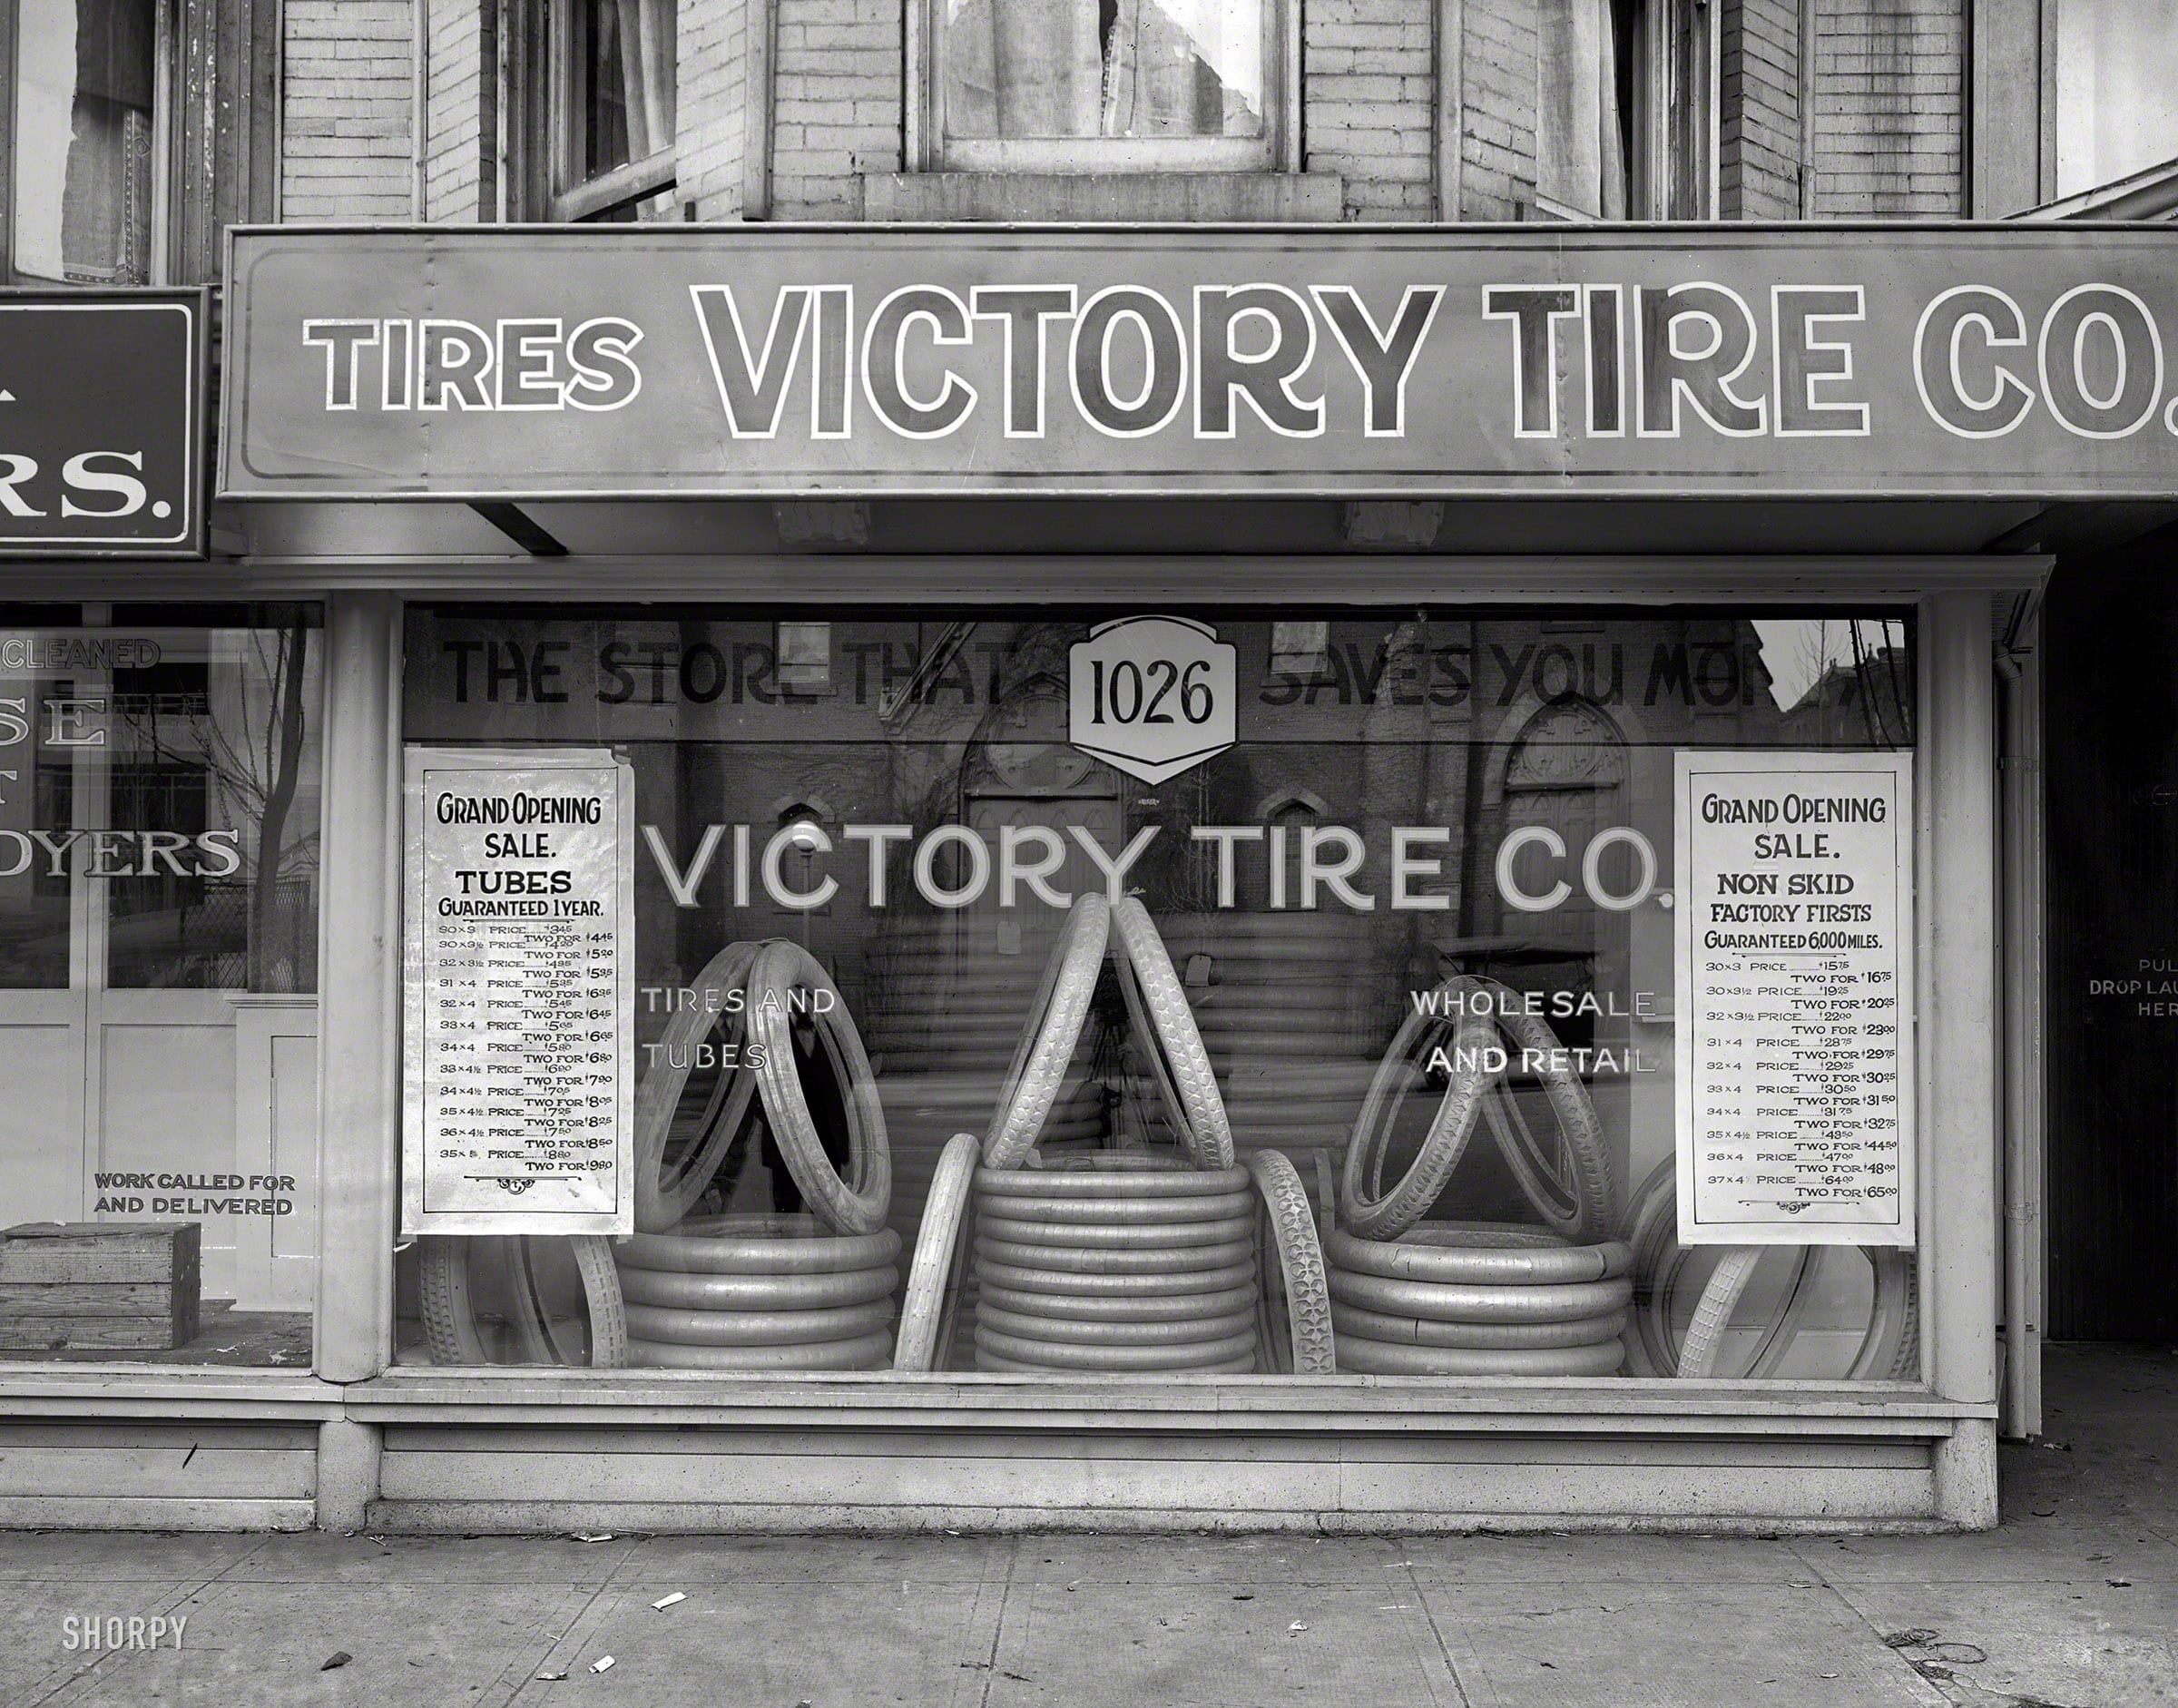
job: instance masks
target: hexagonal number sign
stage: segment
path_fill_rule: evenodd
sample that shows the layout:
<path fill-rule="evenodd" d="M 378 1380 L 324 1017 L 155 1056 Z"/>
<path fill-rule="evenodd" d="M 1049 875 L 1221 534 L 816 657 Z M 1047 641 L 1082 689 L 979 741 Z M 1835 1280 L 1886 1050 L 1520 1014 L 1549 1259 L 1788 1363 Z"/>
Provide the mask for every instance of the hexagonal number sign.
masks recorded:
<path fill-rule="evenodd" d="M 1236 649 L 1207 624 L 1178 617 L 1142 616 L 1104 623 L 1070 650 L 1069 740 L 1074 745 L 1147 782 L 1161 783 L 1232 745 L 1236 739 Z"/>

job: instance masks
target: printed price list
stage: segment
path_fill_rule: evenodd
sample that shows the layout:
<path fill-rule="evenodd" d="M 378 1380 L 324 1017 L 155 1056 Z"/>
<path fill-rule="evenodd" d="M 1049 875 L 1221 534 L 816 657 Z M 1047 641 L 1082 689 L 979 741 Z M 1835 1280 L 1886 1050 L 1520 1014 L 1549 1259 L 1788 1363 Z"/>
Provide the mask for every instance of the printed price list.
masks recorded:
<path fill-rule="evenodd" d="M 1675 1057 L 1680 1238 L 1692 1243 L 1913 1242 L 1911 992 L 1912 986 L 1911 776 L 1909 755 L 1736 752 L 1678 755 L 1675 804 L 1678 868 L 1674 901 L 1681 1028 Z"/>
<path fill-rule="evenodd" d="M 483 1183 L 533 1210 L 588 1208 L 586 1183 L 613 1170 L 617 1122 L 615 1087 L 617 988 L 616 929 L 599 920 L 468 919 L 438 922 L 431 946 L 425 1082 L 429 1093 L 428 1143 L 433 1154 L 465 1181 Z"/>
<path fill-rule="evenodd" d="M 1893 1221 L 1898 1194 L 1898 1004 L 1895 967 L 1877 964 L 1885 950 L 1704 957 L 1704 1009 L 1692 1033 L 1696 1082 L 1696 1220 L 1706 1222 L 1752 1220 Z"/>

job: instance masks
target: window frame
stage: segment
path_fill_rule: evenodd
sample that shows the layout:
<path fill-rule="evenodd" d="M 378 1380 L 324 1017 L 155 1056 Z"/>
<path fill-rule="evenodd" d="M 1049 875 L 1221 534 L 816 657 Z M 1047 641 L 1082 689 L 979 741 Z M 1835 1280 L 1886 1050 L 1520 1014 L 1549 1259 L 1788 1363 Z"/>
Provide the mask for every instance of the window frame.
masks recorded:
<path fill-rule="evenodd" d="M 504 146 L 506 158 L 508 216 L 565 223 L 595 221 L 678 187 L 677 138 L 641 158 L 586 177 L 582 167 L 584 138 L 580 119 L 582 64 L 574 42 L 598 0 L 501 0 L 505 47 L 501 73 L 505 90 Z M 664 6 L 668 21 L 677 21 L 675 7 Z"/>
<path fill-rule="evenodd" d="M 1720 128 L 1721 5 L 1711 0 L 1648 0 L 1634 19 L 1632 43 L 1634 93 L 1628 160 L 1628 219 L 1653 221 L 1713 220 L 1719 204 L 1720 170 L 1717 143 Z M 1700 92 L 1694 101 L 1677 103 L 1672 99 L 1682 71 L 1685 83 Z M 1683 34 L 1657 27 L 1664 22 L 1686 25 Z"/>
<path fill-rule="evenodd" d="M 908 0 L 906 15 L 906 171 L 912 172 L 953 172 L 1055 175 L 1177 173 L 1299 173 L 1300 165 L 1300 0 L 1262 0 L 1265 107 L 1261 137 L 948 139 L 945 132 L 942 0 Z"/>
<path fill-rule="evenodd" d="M 175 99 L 185 9 L 192 0 L 154 0 L 151 183 L 151 225 L 148 241 L 145 287 L 164 287 L 177 281 L 179 224 L 175 217 L 181 162 L 175 133 L 181 116 Z M 11 4 L 0 4 L 0 140 L 8 167 L 0 176 L 0 283 L 37 288 L 102 288 L 88 283 L 27 272 L 20 269 L 15 223 L 21 162 L 15 144 L 21 70 L 23 0 Z"/>

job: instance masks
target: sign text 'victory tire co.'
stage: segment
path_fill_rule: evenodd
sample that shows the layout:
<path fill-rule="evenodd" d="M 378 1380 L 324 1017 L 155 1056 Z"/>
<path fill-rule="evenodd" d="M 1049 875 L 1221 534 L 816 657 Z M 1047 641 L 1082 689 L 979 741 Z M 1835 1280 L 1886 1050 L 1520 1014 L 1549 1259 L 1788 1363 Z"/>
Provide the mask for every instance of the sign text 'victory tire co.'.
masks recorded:
<path fill-rule="evenodd" d="M 237 231 L 233 236 L 220 490 L 232 498 L 465 498 L 984 493 L 1584 494 L 2052 497 L 2178 496 L 2178 235 L 2168 226 L 1375 227 L 1363 245 L 1349 231 L 1102 228 L 1026 231 L 666 226 Z"/>
<path fill-rule="evenodd" d="M 1683 1243 L 1915 1244 L 1913 774 L 1908 752 L 1681 751 L 1675 755 L 1676 936 L 1679 1032 L 1675 1044 L 1679 1237 Z"/>
<path fill-rule="evenodd" d="M 632 771 L 607 751 L 408 748 L 405 765 L 405 1013 L 402 1232 L 412 1233 L 632 1233 L 633 788 Z"/>

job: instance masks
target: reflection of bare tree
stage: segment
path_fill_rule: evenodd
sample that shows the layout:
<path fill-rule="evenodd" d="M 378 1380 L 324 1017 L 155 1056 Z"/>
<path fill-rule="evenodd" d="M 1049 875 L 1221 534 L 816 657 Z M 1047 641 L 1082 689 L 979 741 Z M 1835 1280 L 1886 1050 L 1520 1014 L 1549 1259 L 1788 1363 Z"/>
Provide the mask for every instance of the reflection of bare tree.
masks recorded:
<path fill-rule="evenodd" d="M 299 609 L 280 626 L 249 629 L 241 655 L 227 666 L 215 663 L 213 691 L 191 703 L 180 721 L 188 733 L 170 739 L 162 731 L 156 697 L 146 710 L 125 717 L 142 749 L 162 762 L 204 773 L 208 817 L 213 824 L 257 830 L 240 848 L 247 892 L 246 987 L 259 992 L 297 988 L 299 970 L 277 918 L 287 880 L 306 878 L 316 869 L 319 832 L 313 828 L 289 844 L 288 828 L 305 771 L 310 627 Z"/>

